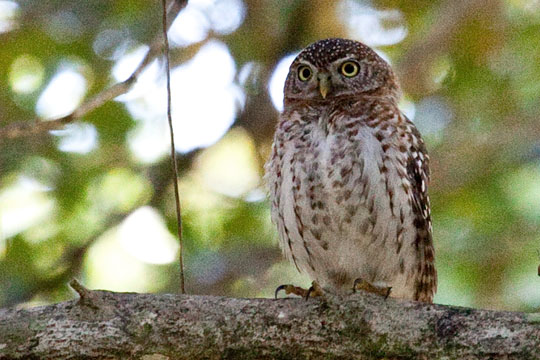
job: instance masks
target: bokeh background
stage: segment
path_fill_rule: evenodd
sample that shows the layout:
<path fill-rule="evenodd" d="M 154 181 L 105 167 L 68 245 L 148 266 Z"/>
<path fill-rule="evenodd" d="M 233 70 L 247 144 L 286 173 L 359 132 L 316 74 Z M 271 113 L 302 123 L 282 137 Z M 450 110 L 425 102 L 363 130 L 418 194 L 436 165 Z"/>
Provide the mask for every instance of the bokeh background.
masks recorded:
<path fill-rule="evenodd" d="M 540 0 L 341 0 L 337 1 L 295 0 L 191 0 L 170 29 L 173 103 L 184 227 L 186 283 L 188 293 L 269 298 L 279 283 L 309 284 L 309 280 L 281 257 L 262 178 L 264 161 L 269 152 L 277 115 L 282 107 L 282 88 L 288 65 L 302 47 L 324 37 L 349 37 L 372 46 L 395 67 L 405 92 L 401 107 L 422 131 L 432 158 L 431 192 L 439 286 L 435 302 L 486 308 L 532 311 L 540 308 L 540 279 L 538 275 L 540 237 Z M 62 129 L 14 139 L 0 138 L 0 306 L 32 306 L 74 298 L 66 283 L 75 276 L 88 287 L 135 292 L 179 292 L 179 273 L 174 200 L 170 168 L 163 61 L 155 61 L 148 66 L 130 91 Z M 0 128 L 14 122 L 52 119 L 68 114 L 88 98 L 127 78 L 143 57 L 161 28 L 161 2 L 156 0 L 0 0 Z"/>

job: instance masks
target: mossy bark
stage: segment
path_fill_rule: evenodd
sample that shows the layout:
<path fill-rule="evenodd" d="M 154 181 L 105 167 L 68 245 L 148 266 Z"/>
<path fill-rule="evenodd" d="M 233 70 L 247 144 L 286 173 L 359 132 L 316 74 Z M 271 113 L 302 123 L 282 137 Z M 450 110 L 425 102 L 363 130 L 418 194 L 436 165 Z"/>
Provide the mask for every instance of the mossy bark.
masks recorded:
<path fill-rule="evenodd" d="M 535 314 L 481 310 L 387 299 L 371 294 L 361 293 L 342 298 L 330 297 L 323 299 L 243 299 L 188 295 L 158 295 L 91 291 L 81 288 L 77 289 L 81 299 L 53 305 L 26 309 L 0 309 L 0 359 L 86 359 L 101 358 L 162 359 L 452 359 L 540 359 L 540 317 Z"/>

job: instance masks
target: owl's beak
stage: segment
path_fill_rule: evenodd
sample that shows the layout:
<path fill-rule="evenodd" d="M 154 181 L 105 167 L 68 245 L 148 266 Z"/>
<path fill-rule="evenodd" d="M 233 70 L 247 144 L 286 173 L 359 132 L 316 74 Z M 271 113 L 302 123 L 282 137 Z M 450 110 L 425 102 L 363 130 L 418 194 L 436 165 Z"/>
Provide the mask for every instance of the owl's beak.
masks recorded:
<path fill-rule="evenodd" d="M 331 84 L 330 81 L 329 76 L 325 75 L 318 77 L 319 83 L 319 90 L 323 98 L 324 100 L 331 88 Z"/>

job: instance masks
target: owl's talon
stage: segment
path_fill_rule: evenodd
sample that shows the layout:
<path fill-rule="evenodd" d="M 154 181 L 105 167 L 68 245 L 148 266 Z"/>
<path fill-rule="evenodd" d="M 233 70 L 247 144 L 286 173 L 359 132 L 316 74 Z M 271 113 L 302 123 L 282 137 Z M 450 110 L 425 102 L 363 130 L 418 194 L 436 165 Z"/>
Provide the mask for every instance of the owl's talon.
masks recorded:
<path fill-rule="evenodd" d="M 322 288 L 318 284 L 317 282 L 313 281 L 311 287 L 307 290 L 303 288 L 295 286 L 290 284 L 286 284 L 278 286 L 275 291 L 275 299 L 278 299 L 278 295 L 280 291 L 284 290 L 286 295 L 293 294 L 301 297 L 307 300 L 309 297 L 313 297 L 322 296 L 323 294 Z"/>
<path fill-rule="evenodd" d="M 323 296 L 323 292 L 322 289 L 319 284 L 315 281 L 313 281 L 311 286 L 310 287 L 307 291 L 305 298 L 306 301 L 311 297 Z"/>
<path fill-rule="evenodd" d="M 283 290 L 287 291 L 286 290 L 286 287 L 289 285 L 281 285 L 277 287 L 275 291 L 275 298 L 277 301 L 278 297 L 278 293 Z"/>
<path fill-rule="evenodd" d="M 385 300 L 388 298 L 391 292 L 392 287 L 387 287 L 386 289 L 387 291 L 385 296 Z"/>
<path fill-rule="evenodd" d="M 309 286 L 311 287 L 307 290 L 307 293 L 305 297 L 306 302 L 309 298 L 312 292 L 313 294 L 314 290 L 313 286 Z"/>
<path fill-rule="evenodd" d="M 355 294 L 356 290 L 361 290 L 376 294 L 385 297 L 385 301 L 389 296 L 391 292 L 392 287 L 384 287 L 376 286 L 361 278 L 357 278 L 354 282 L 353 284 L 353 288 L 352 289 Z"/>
<path fill-rule="evenodd" d="M 305 297 L 309 294 L 309 290 L 304 289 L 290 284 L 285 284 L 277 287 L 275 291 L 275 299 L 278 299 L 278 293 L 283 290 L 283 292 L 284 290 L 286 295 L 293 294 L 297 295 L 301 297 Z"/>

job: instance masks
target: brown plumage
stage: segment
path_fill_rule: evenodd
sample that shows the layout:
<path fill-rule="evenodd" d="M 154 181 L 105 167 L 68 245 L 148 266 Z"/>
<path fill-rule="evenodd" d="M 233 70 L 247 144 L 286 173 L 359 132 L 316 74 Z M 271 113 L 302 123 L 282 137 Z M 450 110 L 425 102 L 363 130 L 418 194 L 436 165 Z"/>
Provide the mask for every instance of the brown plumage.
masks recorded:
<path fill-rule="evenodd" d="M 285 86 L 285 108 L 279 119 L 271 157 L 266 165 L 266 177 L 270 190 L 273 222 L 277 225 L 282 249 L 287 258 L 319 284 L 324 291 L 348 293 L 356 279 L 362 279 L 378 287 L 392 287 L 391 297 L 431 302 L 436 289 L 436 277 L 429 202 L 427 191 L 429 176 L 428 158 L 423 140 L 412 122 L 401 113 L 397 106 L 400 94 L 396 78 L 388 64 L 368 47 L 356 41 L 341 39 L 328 39 L 314 43 L 302 51 L 291 65 Z"/>

